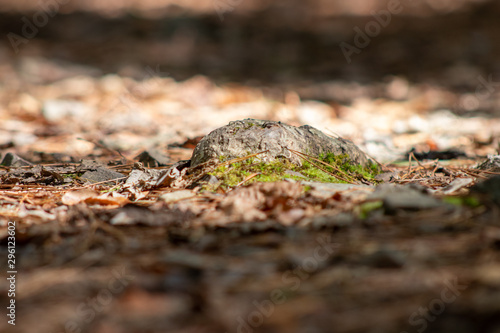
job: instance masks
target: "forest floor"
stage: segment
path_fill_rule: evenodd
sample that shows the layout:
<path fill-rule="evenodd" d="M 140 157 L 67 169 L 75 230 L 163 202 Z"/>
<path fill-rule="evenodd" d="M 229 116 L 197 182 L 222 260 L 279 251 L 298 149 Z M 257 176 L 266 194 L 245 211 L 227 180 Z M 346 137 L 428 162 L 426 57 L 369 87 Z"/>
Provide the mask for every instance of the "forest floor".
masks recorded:
<path fill-rule="evenodd" d="M 198 20 L 109 20 L 87 13 L 53 19 L 50 25 L 13 57 L 7 43 L 1 45 L 0 92 L 0 241 L 2 258 L 8 258 L 9 222 L 15 222 L 15 262 L 9 271 L 16 271 L 16 326 L 0 321 L 1 332 L 193 332 L 500 332 L 500 162 L 498 156 L 500 137 L 499 95 L 495 65 L 473 66 L 465 59 L 471 55 L 491 65 L 499 50 L 494 46 L 483 52 L 481 41 L 474 39 L 476 54 L 461 51 L 463 35 L 447 36 L 445 26 L 464 32 L 470 28 L 459 12 L 442 18 L 427 18 L 426 28 L 412 30 L 396 19 L 389 28 L 430 44 L 412 66 L 407 66 L 414 54 L 388 56 L 383 47 L 363 51 L 350 68 L 340 56 L 318 51 L 343 37 L 326 38 L 323 31 L 334 23 L 304 24 L 299 31 L 285 33 L 265 14 L 259 31 L 250 18 L 230 19 L 236 10 L 221 24 L 217 16 Z M 294 125 L 309 124 L 330 135 L 348 138 L 381 164 L 381 174 L 371 183 L 342 184 L 292 181 L 253 184 L 251 179 L 231 187 L 221 187 L 207 191 L 201 186 L 157 186 L 137 176 L 159 175 L 177 162 L 189 159 L 200 138 L 230 121 L 246 118 L 274 120 Z M 491 22 L 475 31 L 494 35 L 500 27 L 494 15 L 479 7 L 476 14 Z M 10 13 L 2 26 L 16 32 L 21 18 Z M 0 281 L 0 303 L 8 305 L 9 280 Z M 379 37 L 382 44 L 390 48 L 395 39 L 389 31 Z M 104 32 L 98 38 L 89 33 L 89 18 Z M 443 68 L 460 52 L 462 58 Z M 238 61 L 220 62 L 221 55 Z M 81 35 L 76 44 L 69 35 Z M 343 20 L 337 25 L 356 25 Z M 436 52 L 437 46 L 451 52 Z M 385 76 L 381 67 L 394 74 Z"/>

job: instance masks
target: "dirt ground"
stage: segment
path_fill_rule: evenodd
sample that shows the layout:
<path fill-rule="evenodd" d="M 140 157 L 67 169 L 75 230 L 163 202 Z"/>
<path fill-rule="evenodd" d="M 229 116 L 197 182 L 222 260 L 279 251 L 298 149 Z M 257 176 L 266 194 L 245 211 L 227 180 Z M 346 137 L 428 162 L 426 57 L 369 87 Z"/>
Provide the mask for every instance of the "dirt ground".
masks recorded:
<path fill-rule="evenodd" d="M 495 1 L 318 1 L 173 1 L 45 2 L 0 0 L 0 28 L 5 38 L 0 43 L 0 268 L 1 332 L 97 333 L 202 332 L 350 332 L 500 332 L 500 58 L 500 5 Z M 347 138 L 380 163 L 381 173 L 374 179 L 339 184 L 291 181 L 258 184 L 249 177 L 236 186 L 205 187 L 185 182 L 157 183 L 166 170 L 175 174 L 178 161 L 188 160 L 200 139 L 216 128 L 246 118 L 273 120 L 297 126 L 309 124 L 329 135 Z"/>

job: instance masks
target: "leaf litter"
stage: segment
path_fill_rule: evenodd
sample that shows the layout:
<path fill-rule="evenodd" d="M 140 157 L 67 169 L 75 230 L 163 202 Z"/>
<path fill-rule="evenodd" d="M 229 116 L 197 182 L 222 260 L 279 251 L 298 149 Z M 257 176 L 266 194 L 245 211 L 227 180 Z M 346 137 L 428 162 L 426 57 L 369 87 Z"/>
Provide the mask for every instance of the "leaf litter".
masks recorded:
<path fill-rule="evenodd" d="M 492 180 L 496 174 L 493 156 L 477 167 L 439 160 L 421 161 L 411 152 L 407 162 L 378 164 L 378 174 L 361 174 L 342 162 L 345 158 L 316 157 L 288 148 L 289 153 L 303 160 L 301 169 L 283 161 L 264 163 L 258 160 L 265 151 L 234 159 L 211 159 L 192 168 L 188 159 L 162 167 L 145 167 L 139 160 L 131 164 L 129 159 L 111 160 L 106 164 L 91 160 L 72 163 L 3 166 L 0 175 L 2 191 L 0 198 L 2 216 L 19 221 L 19 244 L 31 243 L 44 249 L 38 256 L 26 250 L 21 253 L 28 266 L 48 265 L 53 267 L 38 272 L 37 276 L 60 270 L 56 264 L 67 266 L 68 272 L 79 268 L 81 262 L 91 268 L 98 262 L 120 263 L 119 256 L 142 249 L 143 255 L 136 254 L 127 266 L 137 276 L 155 276 L 157 270 L 169 270 L 170 279 L 182 278 L 183 282 L 167 282 L 165 293 L 174 288 L 191 292 L 204 302 L 214 303 L 213 297 L 222 297 L 215 307 L 221 310 L 234 302 L 239 303 L 236 313 L 248 311 L 242 298 L 229 295 L 228 290 L 260 290 L 264 295 L 280 284 L 276 279 L 285 272 L 281 267 L 271 264 L 272 278 L 262 286 L 253 286 L 245 279 L 265 274 L 254 268 L 269 262 L 258 255 L 263 251 L 274 260 L 284 260 L 306 286 L 321 291 L 328 281 L 336 281 L 347 288 L 343 297 L 357 292 L 355 285 L 347 282 L 346 276 L 357 274 L 356 283 L 377 283 L 378 275 L 395 280 L 395 285 L 403 285 L 410 277 L 404 268 L 438 259 L 451 265 L 456 264 L 450 253 L 455 255 L 476 244 L 479 236 L 486 241 L 479 247 L 483 262 L 480 273 L 447 268 L 446 274 L 460 275 L 465 284 L 475 280 L 488 286 L 490 280 L 483 277 L 497 274 L 492 263 L 499 225 L 493 223 L 498 213 L 496 186 L 475 185 Z M 329 237 L 336 250 L 328 262 L 344 263 L 337 268 L 326 263 L 313 270 L 301 272 L 301 250 L 317 242 L 308 232 Z M 318 298 L 313 298 L 300 288 L 297 294 L 287 296 L 287 307 L 293 307 L 294 302 L 317 302 L 314 312 L 327 306 Z M 134 294 L 145 287 L 140 283 L 120 297 L 120 307 L 127 307 L 127 299 L 154 301 L 154 293 L 141 296 Z M 211 274 L 206 281 L 216 288 L 207 293 L 197 287 L 196 271 Z M 427 244 L 422 253 L 409 251 L 413 233 L 419 233 L 421 241 Z M 31 296 L 20 296 L 33 300 L 43 296 L 46 284 L 38 283 L 29 289 Z M 441 242 L 450 243 L 453 235 L 461 235 L 458 241 L 465 249 L 438 247 Z M 182 297 L 175 301 L 182 315 L 189 314 L 188 300 Z M 217 326 L 235 326 L 230 317 L 213 322 L 207 318 L 203 320 Z M 240 278 L 222 286 L 211 279 L 229 279 L 229 274 L 241 274 Z M 237 266 L 229 268 L 228 263 L 215 257 L 214 252 L 232 257 Z M 360 273 L 362 268 L 399 270 L 391 273 Z M 234 171 L 241 177 L 231 183 L 224 177 Z M 323 174 L 322 178 L 313 178 L 304 166 Z M 265 325 L 284 324 L 278 315 Z M 401 240 L 386 244 L 387 232 Z M 402 292 L 385 285 L 382 289 L 394 295 Z M 344 325 L 360 329 L 364 326 L 351 322 Z M 392 310 L 395 317 L 403 316 L 405 312 Z M 369 305 L 359 313 L 375 310 Z M 96 274 L 97 267 L 82 275 Z M 423 270 L 419 274 L 432 275 L 430 271 Z M 296 248 L 292 250 L 287 246 L 291 241 Z M 475 229 L 478 233 L 477 238 L 470 235 Z M 278 178 L 262 178 L 271 174 Z M 167 312 L 174 317 L 178 312 Z M 149 252 L 156 247 L 158 253 Z M 147 155 L 139 154 L 137 160 Z"/>
<path fill-rule="evenodd" d="M 17 292 L 19 331 L 54 331 L 130 332 L 199 331 L 210 332 L 249 331 L 298 332 L 307 330 L 349 332 L 418 330 L 409 320 L 434 319 L 426 322 L 427 332 L 498 330 L 500 241 L 498 179 L 498 118 L 494 113 L 484 116 L 480 111 L 494 110 L 498 92 L 456 111 L 455 102 L 474 98 L 474 94 L 451 88 L 446 81 L 475 92 L 475 69 L 458 64 L 439 76 L 415 82 L 400 75 L 363 83 L 347 68 L 349 79 L 303 80 L 294 83 L 294 74 L 285 77 L 286 87 L 263 87 L 217 84 L 212 77 L 196 76 L 184 81 L 166 77 L 150 77 L 142 81 L 122 73 L 141 72 L 135 52 L 146 50 L 139 40 L 109 38 L 109 48 L 128 49 L 132 42 L 140 46 L 123 53 L 134 61 L 108 75 L 91 65 L 79 66 L 50 59 L 50 39 L 32 40 L 18 62 L 5 59 L 0 76 L 8 84 L 0 92 L 4 108 L 0 116 L 0 144 L 2 156 L 0 171 L 0 238 L 5 246 L 8 220 L 17 221 L 16 248 L 21 274 Z M 368 179 L 338 173 L 345 183 L 321 182 L 297 170 L 285 170 L 291 176 L 265 183 L 257 161 L 214 161 L 194 171 L 186 162 L 202 136 L 230 121 L 249 117 L 310 126 L 348 138 L 381 163 L 382 173 Z M 150 63 L 155 63 L 159 52 L 175 67 L 181 62 L 208 53 L 215 59 L 204 24 L 178 29 L 186 38 L 205 42 L 195 48 L 196 55 L 176 56 L 191 48 L 179 38 L 168 45 L 155 44 L 161 51 L 151 52 Z M 271 5 L 245 2 L 233 12 L 237 26 L 226 12 L 230 29 L 246 35 L 244 15 Z M 343 10 L 369 16 L 372 6 L 322 6 L 309 4 L 310 10 L 329 16 Z M 216 168 L 237 169 L 238 163 L 249 171 L 229 186 L 217 182 Z M 364 50 L 359 62 L 379 65 L 387 63 L 382 51 Z M 443 11 L 456 18 L 451 5 L 435 5 L 416 4 L 415 12 Z M 258 14 L 260 23 L 275 22 L 278 14 L 286 10 L 278 5 Z M 328 30 L 320 45 L 331 39 L 329 25 L 310 27 L 306 21 L 292 19 L 293 28 Z M 448 51 L 460 45 L 472 50 L 480 50 L 448 36 L 437 44 Z M 446 18 L 425 17 L 430 27 L 443 19 L 435 34 L 447 33 Z M 258 64 L 246 71 L 236 65 L 235 70 L 242 73 L 276 70 L 252 58 Z M 175 5 L 213 13 L 213 3 Z M 433 61 L 422 61 L 419 66 L 407 66 L 407 58 L 403 65 L 420 73 L 425 65 L 441 67 Z M 104 179 L 81 177 L 98 169 L 107 171 Z M 297 46 L 295 41 L 284 38 L 285 55 Z M 324 180 L 334 168 L 312 160 L 327 171 L 318 171 Z M 326 69 L 337 65 L 328 52 L 316 52 L 327 56 Z M 432 40 L 432 36 L 410 35 L 405 40 Z M 309 18 L 298 5 L 292 18 Z M 446 308 L 436 317 L 432 312 L 441 300 Z M 100 51 L 83 40 L 78 41 L 90 52 Z M 452 294 L 457 297 L 449 304 L 439 297 Z M 82 29 L 86 23 L 75 17 L 74 28 Z M 496 28 L 492 21 L 473 31 Z M 476 12 L 487 22 L 490 10 Z M 112 14 L 117 2 L 103 4 Z M 315 58 L 308 46 L 303 60 Z M 334 72 L 346 72 L 344 60 Z M 141 12 L 147 5 L 128 4 Z M 70 24 L 53 19 L 51 26 Z M 67 11 L 77 10 L 81 4 L 73 3 Z M 12 332 L 2 321 L 0 331 Z M 249 33 L 261 44 L 262 35 Z M 109 294 L 113 302 L 101 302 Z M 431 309 L 420 316 L 420 308 Z M 264 321 L 254 328 L 260 315 Z M 381 35 L 379 41 L 392 42 Z M 412 15 L 403 18 L 414 23 Z"/>
<path fill-rule="evenodd" d="M 250 311 L 242 296 L 232 295 L 230 290 L 258 290 L 263 296 L 272 294 L 274 286 L 280 286 L 281 275 L 291 272 L 305 285 L 296 292 L 286 291 L 286 313 L 308 314 L 297 305 L 312 302 L 312 314 L 326 307 L 325 300 L 310 295 L 306 290 L 313 288 L 323 294 L 330 282 L 343 285 L 342 300 L 353 302 L 349 295 L 359 294 L 359 283 L 376 284 L 382 278 L 395 281 L 379 288 L 392 295 L 406 294 L 401 288 L 410 273 L 404 268 L 439 260 L 448 265 L 458 265 L 454 256 L 471 248 L 477 248 L 480 271 L 464 271 L 459 268 L 446 269 L 449 279 L 460 274 L 461 283 L 490 285 L 498 266 L 491 266 L 498 240 L 498 225 L 493 222 L 498 211 L 496 196 L 485 185 L 469 193 L 470 186 L 495 176 L 492 166 L 464 167 L 441 161 L 420 161 L 411 153 L 407 164 L 380 164 L 382 173 L 370 179 L 343 168 L 333 160 L 327 161 L 290 149 L 290 153 L 301 158 L 304 164 L 330 177 L 323 182 L 308 178 L 307 172 L 293 169 L 295 176 L 267 182 L 258 177 L 262 172 L 246 174 L 237 183 L 225 184 L 220 172 L 227 173 L 233 168 L 263 166 L 255 159 L 266 151 L 225 161 L 216 158 L 191 168 L 189 160 L 183 160 L 166 167 L 145 167 L 139 162 L 127 164 L 128 160 L 113 160 L 107 165 L 87 160 L 77 163 L 3 167 L 0 175 L 2 191 L 0 198 L 2 216 L 19 221 L 18 238 L 21 245 L 29 243 L 44 250 L 36 256 L 26 248 L 20 255 L 26 266 L 49 265 L 34 275 L 40 277 L 60 271 L 57 265 L 65 266 L 68 272 L 77 271 L 82 263 L 88 267 L 80 278 L 73 277 L 58 286 L 37 282 L 28 289 L 29 294 L 20 293 L 20 299 L 43 302 L 45 291 L 71 287 L 71 283 L 90 283 L 95 288 L 102 288 L 102 282 L 89 277 L 100 273 L 97 264 L 113 265 L 120 263 L 120 256 L 135 253 L 125 269 L 140 279 L 120 297 L 118 312 L 123 316 L 130 302 L 161 302 L 165 299 L 145 291 L 146 276 L 152 278 L 160 272 L 169 271 L 162 293 L 180 290 L 179 299 L 172 300 L 178 310 L 157 310 L 168 318 L 191 313 L 192 296 L 199 302 L 208 302 L 221 312 L 236 301 L 235 314 Z M 310 271 L 301 260 L 317 241 L 309 232 L 329 238 L 335 248 L 329 260 Z M 201 320 L 217 327 L 238 327 L 227 313 L 214 321 L 207 317 Z M 359 311 L 359 315 L 377 312 L 371 306 L 385 297 L 380 293 Z M 414 286 L 430 296 L 441 283 L 435 277 L 431 287 Z M 265 325 L 284 325 L 289 318 L 276 315 Z M 271 274 L 265 284 L 258 286 L 249 282 L 253 278 L 262 279 L 266 274 Z M 420 234 L 420 242 L 426 242 L 422 250 L 410 250 L 410 246 L 423 247 L 412 238 L 415 233 Z M 213 286 L 207 291 L 196 286 L 201 280 Z M 391 313 L 396 319 L 404 316 L 405 311 L 393 309 Z M 417 276 L 431 278 L 432 271 L 422 269 Z M 361 330 L 364 326 L 353 321 L 343 324 Z M 462 244 L 459 247 L 439 247 L 441 242 Z M 215 253 L 231 257 L 231 267 Z M 389 234 L 396 234 L 398 241 L 385 242 Z M 138 319 L 119 317 L 122 323 Z M 411 311 L 411 301 L 401 307 Z M 60 310 L 51 307 L 50 312 L 55 315 Z M 333 306 L 340 314 L 346 309 Z M 477 246 L 478 236 L 485 241 Z M 97 171 L 100 177 L 88 177 Z M 217 180 L 209 185 L 210 176 Z M 261 270 L 269 264 L 268 273 Z M 363 272 L 367 266 L 373 273 Z M 267 260 L 258 253 L 266 253 Z M 48 275 L 53 284 L 57 280 Z M 145 253 L 138 255 L 137 248 Z M 331 266 L 335 262 L 343 264 Z"/>

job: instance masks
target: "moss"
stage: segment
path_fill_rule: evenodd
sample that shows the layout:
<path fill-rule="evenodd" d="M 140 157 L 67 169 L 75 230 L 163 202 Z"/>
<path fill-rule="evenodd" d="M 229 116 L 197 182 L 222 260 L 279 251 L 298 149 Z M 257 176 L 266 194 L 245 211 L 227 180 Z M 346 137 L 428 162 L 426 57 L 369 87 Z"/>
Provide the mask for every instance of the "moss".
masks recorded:
<path fill-rule="evenodd" d="M 245 128 L 245 130 L 247 130 L 252 127 L 256 125 L 255 124 L 251 122 L 247 122 Z"/>
<path fill-rule="evenodd" d="M 379 201 L 374 201 L 366 202 L 360 205 L 358 209 L 359 210 L 359 214 L 358 215 L 360 219 L 366 219 L 372 211 L 374 211 L 382 208 L 383 206 L 383 201 L 381 200 L 377 200 Z"/>
<path fill-rule="evenodd" d="M 380 169 L 377 164 L 371 163 L 366 167 L 356 164 L 351 163 L 349 156 L 346 154 L 340 155 L 336 155 L 332 153 L 320 154 L 319 160 L 324 163 L 318 163 L 313 160 L 312 162 L 303 161 L 304 172 L 312 176 L 321 178 L 326 182 L 334 182 L 339 183 L 346 182 L 340 180 L 336 177 L 332 176 L 332 174 L 340 176 L 341 178 L 355 180 L 364 180 L 372 183 L 376 183 L 375 176 L 380 173 Z M 329 173 L 323 172 L 320 168 L 328 172 Z"/>
<path fill-rule="evenodd" d="M 296 171 L 300 172 L 306 176 L 312 181 L 326 182 L 333 183 L 339 183 L 340 181 L 336 178 L 320 169 L 308 162 L 303 162 L 303 165 L 300 167 L 296 167 Z"/>
<path fill-rule="evenodd" d="M 226 187 L 236 186 L 252 175 L 253 177 L 245 182 L 245 184 L 256 182 L 267 182 L 280 181 L 287 178 L 300 181 L 305 180 L 323 182 L 336 183 L 343 182 L 331 174 L 338 174 L 340 169 L 343 174 L 354 180 L 365 180 L 370 182 L 374 182 L 374 177 L 380 172 L 378 166 L 373 164 L 366 169 L 359 165 L 351 165 L 347 155 L 337 155 L 331 154 L 320 156 L 320 160 L 331 166 L 303 161 L 302 167 L 295 165 L 285 159 L 278 159 L 270 163 L 266 163 L 254 158 L 250 158 L 246 160 L 228 165 L 220 166 L 212 172 L 210 174 L 218 178 L 221 182 L 221 186 Z M 302 177 L 288 173 L 287 171 L 293 171 L 305 176 Z M 224 156 L 218 157 L 221 162 L 227 160 Z M 317 165 L 319 165 L 321 169 Z"/>
<path fill-rule="evenodd" d="M 479 207 L 481 205 L 480 201 L 476 198 L 472 196 L 464 196 L 460 197 L 454 196 L 447 196 L 442 198 L 442 200 L 447 203 L 457 206 L 465 206 L 473 208 Z"/>
<path fill-rule="evenodd" d="M 377 164 L 370 162 L 369 167 L 363 167 L 363 166 L 351 163 L 349 156 L 346 154 L 340 155 L 336 155 L 332 153 L 325 154 L 327 155 L 322 154 L 320 157 L 321 160 L 329 164 L 335 164 L 345 171 L 354 173 L 358 173 L 364 176 L 369 177 L 373 177 L 380 173 L 380 169 Z"/>
<path fill-rule="evenodd" d="M 246 183 L 257 182 L 255 181 L 268 182 L 279 181 L 287 178 L 298 179 L 299 177 L 286 174 L 286 170 L 292 170 L 295 166 L 287 161 L 276 160 L 276 161 L 269 163 L 259 161 L 253 158 L 250 158 L 244 161 L 222 166 L 219 167 L 209 174 L 211 174 L 218 178 L 224 186 L 235 186 L 251 175 L 256 175 Z"/>

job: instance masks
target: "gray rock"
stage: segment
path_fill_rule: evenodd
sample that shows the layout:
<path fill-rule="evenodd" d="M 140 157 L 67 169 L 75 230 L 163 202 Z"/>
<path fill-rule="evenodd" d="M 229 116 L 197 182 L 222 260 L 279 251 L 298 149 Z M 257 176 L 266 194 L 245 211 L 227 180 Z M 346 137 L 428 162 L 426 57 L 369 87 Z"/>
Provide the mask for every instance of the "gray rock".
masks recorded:
<path fill-rule="evenodd" d="M 80 177 L 82 180 L 87 181 L 92 183 L 103 182 L 108 180 L 112 180 L 124 178 L 125 176 L 118 172 L 111 170 L 107 168 L 102 164 L 96 161 L 92 160 L 82 160 L 81 164 L 76 168 L 76 172 L 84 172 Z"/>
<path fill-rule="evenodd" d="M 375 192 L 368 197 L 367 200 L 383 200 L 383 205 L 387 213 L 394 213 L 398 210 L 408 210 L 415 211 L 435 208 L 445 206 L 445 204 L 438 199 L 428 194 L 424 193 L 414 186 L 406 186 L 390 184 L 382 184 L 377 186 Z"/>
<path fill-rule="evenodd" d="M 191 167 L 196 166 L 213 158 L 218 158 L 222 156 L 226 158 L 237 158 L 268 150 L 268 152 L 257 157 L 266 163 L 283 156 L 298 166 L 302 164 L 302 159 L 289 151 L 288 148 L 317 157 L 321 154 L 332 153 L 336 155 L 348 154 L 352 163 L 367 166 L 370 162 L 369 158 L 355 145 L 350 141 L 340 138 L 329 137 L 320 131 L 308 125 L 297 127 L 291 126 L 280 122 L 250 119 L 231 121 L 228 125 L 219 128 L 206 135 L 195 148 L 191 160 Z"/>
<path fill-rule="evenodd" d="M 337 183 L 324 183 L 318 182 L 302 181 L 301 184 L 309 186 L 313 189 L 322 191 L 329 192 L 333 194 L 339 191 L 356 190 L 364 190 L 369 191 L 373 190 L 374 186 L 364 185 L 353 184 Z"/>
<path fill-rule="evenodd" d="M 4 166 L 17 167 L 25 166 L 29 166 L 33 165 L 33 164 L 29 162 L 15 154 L 14 154 L 10 152 L 6 153 L 2 160 L 1 159 L 0 165 Z"/>
<path fill-rule="evenodd" d="M 474 182 L 474 178 L 470 178 L 466 177 L 468 178 L 457 178 L 455 179 L 445 187 L 442 189 L 442 193 L 446 195 L 450 195 L 459 190 L 466 187 Z"/>
<path fill-rule="evenodd" d="M 475 168 L 479 170 L 487 171 L 492 172 L 500 172 L 500 155 L 488 155 L 486 160 Z"/>
<path fill-rule="evenodd" d="M 346 184 L 340 183 L 323 183 L 317 182 L 301 181 L 301 184 L 310 187 L 309 193 L 311 196 L 325 200 L 330 198 L 338 192 L 342 193 L 343 196 L 351 199 L 365 197 L 372 192 L 374 188 L 373 186 L 363 185 Z"/>
<path fill-rule="evenodd" d="M 145 150 L 135 157 L 135 159 L 142 163 L 147 167 L 154 167 L 165 166 L 172 163 L 172 161 L 169 157 L 158 151 L 154 149 L 150 149 L 152 150 Z"/>
<path fill-rule="evenodd" d="M 91 171 L 87 171 L 79 177 L 83 180 L 88 181 L 92 183 L 94 183 L 114 180 L 117 179 L 125 178 L 125 176 L 124 175 L 120 173 L 103 167 L 100 167 L 95 170 Z"/>
<path fill-rule="evenodd" d="M 471 193 L 479 197 L 482 202 L 489 203 L 493 203 L 500 206 L 500 175 L 496 175 L 483 181 L 475 185 L 471 189 Z"/>

